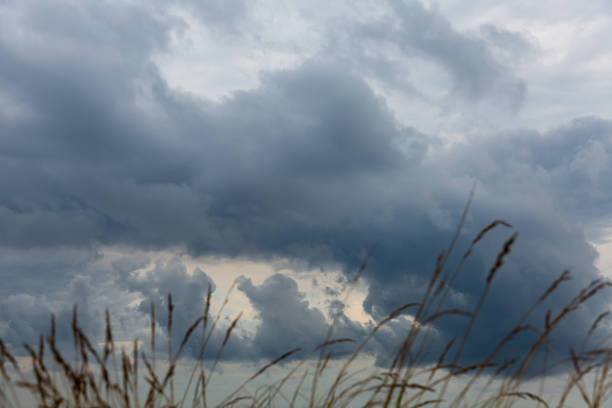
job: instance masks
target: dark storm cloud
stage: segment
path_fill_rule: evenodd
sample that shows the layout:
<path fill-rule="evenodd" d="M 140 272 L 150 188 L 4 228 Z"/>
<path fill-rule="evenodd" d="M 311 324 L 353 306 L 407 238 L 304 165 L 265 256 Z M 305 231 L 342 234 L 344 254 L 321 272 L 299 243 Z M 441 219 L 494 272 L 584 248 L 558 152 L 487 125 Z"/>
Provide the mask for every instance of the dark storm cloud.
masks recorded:
<path fill-rule="evenodd" d="M 92 262 L 99 257 L 95 249 L 82 250 L 66 248 L 58 249 L 43 248 L 27 249 L 8 248 L 4 247 L 0 249 L 0 268 L 3 280 L 12 284 L 0 286 L 0 297 L 5 297 L 17 293 L 25 293 L 33 296 L 54 295 L 63 292 L 74 276 L 80 274 Z"/>
<path fill-rule="evenodd" d="M 541 133 L 530 131 L 518 131 L 497 135 L 494 143 L 484 144 L 476 144 L 458 150 L 456 164 L 470 172 L 480 172 L 484 181 L 491 181 L 496 178 L 518 186 L 521 175 L 533 174 L 554 198 L 554 204 L 563 210 L 571 213 L 572 217 L 586 224 L 597 223 L 610 224 L 609 205 L 610 196 L 606 187 L 612 179 L 612 169 L 610 160 L 612 136 L 612 122 L 595 117 L 580 117 L 572 120 L 554 129 Z M 486 149 L 491 167 L 487 174 L 476 168 L 476 163 L 460 162 L 462 157 L 475 154 L 482 148 Z M 506 174 L 501 173 L 504 168 L 511 168 L 514 172 Z"/>
<path fill-rule="evenodd" d="M 610 192 L 611 123 L 598 118 L 582 118 L 545 133 L 524 130 L 490 136 L 439 149 L 429 136 L 398 124 L 381 99 L 374 94 L 361 77 L 324 58 L 306 62 L 296 69 L 263 74 L 259 89 L 236 93 L 217 104 L 168 89 L 149 57 L 164 47 L 175 22 L 154 17 L 142 5 L 75 4 L 78 18 L 68 20 L 61 8 L 39 8 L 38 2 L 22 6 L 17 24 L 6 11 L 0 17 L 3 27 L 20 25 L 27 36 L 7 33 L 0 38 L 0 96 L 18 111 L 0 110 L 0 245 L 16 249 L 87 248 L 98 243 L 150 248 L 184 247 L 192 253 L 271 259 L 279 257 L 301 260 L 318 267 L 341 265 L 346 272 L 353 272 L 373 243 L 379 244 L 363 278 L 371 285 L 364 307 L 378 320 L 403 303 L 418 300 L 438 254 L 451 238 L 473 180 L 478 182 L 477 196 L 457 248 L 464 250 L 477 231 L 496 218 L 506 218 L 522 235 L 495 281 L 465 354 L 476 357 L 496 342 L 524 311 L 518 305 L 529 305 L 565 267 L 572 267 L 575 276 L 548 304 L 555 309 L 597 275 L 595 249 L 587 242 L 586 232 L 597 233 L 599 223 L 609 222 Z M 491 56 L 483 41 L 458 34 L 444 17 L 413 2 L 393 3 L 397 24 L 375 25 L 369 34 L 373 39 L 396 42 L 404 51 L 437 59 L 454 77 L 454 91 L 475 99 L 483 97 L 519 103 L 525 87 Z M 166 291 L 181 293 L 196 317 L 209 280 L 203 272 L 190 276 L 180 264 L 160 265 L 144 282 L 131 274 L 135 264 L 117 268 L 118 284 L 163 308 Z M 508 233 L 499 231 L 479 245 L 459 278 L 451 302 L 461 308 L 473 307 L 490 266 Z M 309 328 L 325 328 L 322 314 L 295 300 L 264 296 L 280 289 L 296 294 L 295 284 L 278 276 L 257 287 L 244 280 L 241 287 L 264 319 L 264 325 L 272 326 L 271 309 L 277 303 L 306 317 Z M 15 281 L 3 312 L 35 323 L 50 307 L 23 295 L 23 283 Z M 604 304 L 600 300 L 579 311 L 559 340 L 562 346 L 575 343 Z M 253 347 L 266 355 L 271 352 L 271 339 L 258 332 Z M 462 328 L 442 323 L 437 329 L 442 344 Z M 15 336 L 29 335 L 26 328 L 12 331 Z M 307 329 L 295 326 L 297 335 Z"/>

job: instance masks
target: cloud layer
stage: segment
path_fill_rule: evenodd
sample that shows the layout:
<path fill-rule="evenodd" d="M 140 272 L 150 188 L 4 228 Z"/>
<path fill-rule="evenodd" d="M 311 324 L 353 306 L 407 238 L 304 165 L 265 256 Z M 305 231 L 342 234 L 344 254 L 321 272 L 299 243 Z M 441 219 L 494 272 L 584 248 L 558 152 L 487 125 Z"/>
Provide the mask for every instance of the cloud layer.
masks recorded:
<path fill-rule="evenodd" d="M 354 52 L 354 43 L 337 42 L 293 69 L 263 71 L 260 86 L 215 102 L 170 89 L 151 57 L 170 48 L 172 36 L 181 31 L 182 22 L 162 8 L 140 3 L 65 3 L 53 8 L 43 2 L 7 3 L 0 6 L 0 129 L 0 245 L 4 254 L 1 274 L 11 282 L 2 288 L 3 335 L 15 344 L 32 337 L 60 294 L 83 303 L 102 290 L 91 282 L 107 282 L 142 298 L 137 310 L 146 314 L 150 300 L 163 309 L 165 294 L 171 290 L 189 311 L 176 327 L 186 327 L 200 309 L 210 279 L 203 270 L 190 274 L 181 263 L 158 265 L 143 278 L 132 274 L 148 260 L 97 271 L 83 255 L 100 244 L 152 250 L 184 249 L 194 256 L 209 255 L 269 260 L 281 258 L 304 261 L 312 268 L 332 269 L 339 265 L 348 274 L 353 273 L 372 244 L 379 244 L 363 277 L 370 287 L 364 309 L 378 320 L 402 303 L 419 300 L 439 253 L 450 241 L 473 182 L 477 184 L 476 197 L 456 248 L 462 252 L 479 230 L 498 217 L 511 222 L 520 235 L 513 252 L 496 278 L 465 354 L 476 358 L 491 347 L 525 311 L 516 306 L 531 304 L 564 269 L 570 267 L 575 278 L 552 297 L 546 307 L 557 308 L 598 275 L 595 248 L 588 242 L 610 224 L 612 122 L 597 116 L 569 118 L 550 130 L 518 129 L 471 136 L 452 144 L 442 144 L 437 137 L 400 124 L 387 104 L 366 79 L 368 72 L 384 72 L 384 59 L 377 65 Z M 464 104 L 497 103 L 519 109 L 528 88 L 499 54 L 499 48 L 513 54 L 531 52 L 530 44 L 521 36 L 487 25 L 481 38 L 459 32 L 443 15 L 414 1 L 390 2 L 390 13 L 373 22 L 347 25 L 347 33 L 374 46 L 395 46 L 407 58 L 418 57 L 442 69 L 451 79 L 447 94 L 461 97 Z M 232 359 L 277 356 L 282 341 L 298 344 L 307 332 L 325 332 L 329 326 L 322 312 L 307 305 L 292 279 L 275 274 L 258 287 L 246 277 L 238 285 L 262 320 L 253 338 L 240 337 L 227 350 Z M 499 231 L 479 245 L 461 273 L 450 301 L 457 307 L 473 309 L 489 269 L 509 231 Z M 595 300 L 581 309 L 562 331 L 558 347 L 575 344 L 607 302 Z M 247 8 L 205 9 L 184 5 L 206 23 L 231 21 L 234 36 L 240 36 L 240 19 L 250 18 Z M 350 337 L 362 336 L 368 328 L 345 319 L 338 331 Z M 436 328 L 442 345 L 463 328 L 443 322 Z M 339 50 L 350 54 L 351 70 Z M 59 310 L 71 310 L 65 301 Z"/>

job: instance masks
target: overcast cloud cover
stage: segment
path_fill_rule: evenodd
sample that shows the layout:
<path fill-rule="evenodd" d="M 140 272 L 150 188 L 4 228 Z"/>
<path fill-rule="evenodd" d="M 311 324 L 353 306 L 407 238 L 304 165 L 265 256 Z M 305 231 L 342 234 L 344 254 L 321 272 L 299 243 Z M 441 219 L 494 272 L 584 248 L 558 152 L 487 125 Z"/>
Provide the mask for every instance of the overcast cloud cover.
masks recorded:
<path fill-rule="evenodd" d="M 452 237 L 472 185 L 476 182 L 476 194 L 457 247 L 462 252 L 479 230 L 498 217 L 512 223 L 513 229 L 496 231 L 475 250 L 453 290 L 452 306 L 472 310 L 499 247 L 515 231 L 521 233 L 478 319 L 464 355 L 474 357 L 491 348 L 539 294 L 567 267 L 574 276 L 546 305 L 554 310 L 599 275 L 596 244 L 604 242 L 612 220 L 612 122 L 610 117 L 612 8 L 606 1 L 519 3 L 438 1 L 337 2 L 333 4 L 263 1 L 5 1 L 0 1 L 0 295 L 0 337 L 16 346 L 47 329 L 50 312 L 67 321 L 75 301 L 88 331 L 96 335 L 106 306 L 121 326 L 146 337 L 146 316 L 151 301 L 162 311 L 170 290 L 183 314 L 175 320 L 180 333 L 201 313 L 208 284 L 216 285 L 204 269 L 189 269 L 178 256 L 158 261 L 145 254 L 170 253 L 275 262 L 281 259 L 322 274 L 339 269 L 351 277 L 372 245 L 379 244 L 362 278 L 369 288 L 362 307 L 376 322 L 401 304 L 419 299 L 437 257 Z M 313 348 L 325 338 L 331 312 L 314 307 L 291 276 L 276 274 L 256 284 L 246 275 L 237 283 L 258 317 L 253 327 L 231 339 L 225 357 L 247 361 L 273 357 L 293 347 Z M 560 349 L 576 343 L 609 302 L 607 293 L 580 309 L 556 337 Z M 371 351 L 381 357 L 410 324 L 402 317 L 372 342 Z M 372 326 L 341 315 L 337 336 L 362 337 Z M 464 328 L 441 321 L 434 344 L 442 345 Z M 330 289 L 329 305 L 338 307 L 337 297 Z"/>

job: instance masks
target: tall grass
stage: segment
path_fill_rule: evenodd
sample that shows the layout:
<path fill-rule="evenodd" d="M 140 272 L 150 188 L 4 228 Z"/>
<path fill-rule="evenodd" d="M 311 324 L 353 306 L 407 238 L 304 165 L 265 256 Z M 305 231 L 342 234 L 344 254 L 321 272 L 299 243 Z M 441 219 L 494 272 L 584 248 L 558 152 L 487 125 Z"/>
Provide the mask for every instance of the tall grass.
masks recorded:
<path fill-rule="evenodd" d="M 477 234 L 455 268 L 448 268 L 446 263 L 454 247 L 466 213 L 448 249 L 440 254 L 421 301 L 413 300 L 399 307 L 377 323 L 364 339 L 333 338 L 337 315 L 323 342 L 287 367 L 283 376 L 253 392 L 250 386 L 272 368 L 284 363 L 302 349 L 288 350 L 253 372 L 244 382 L 214 405 L 218 407 L 271 407 L 275 406 L 340 407 L 458 407 L 565 406 L 569 395 L 576 394 L 587 407 L 603 407 L 610 393 L 612 381 L 609 375 L 612 353 L 608 341 L 588 347 L 591 337 L 608 313 L 600 314 L 585 335 L 584 347 L 579 350 L 570 349 L 567 357 L 558 357 L 547 365 L 549 370 L 563 365 L 566 379 L 562 388 L 553 395 L 542 386 L 535 392 L 525 380 L 537 354 L 543 350 L 554 357 L 551 333 L 587 301 L 612 283 L 596 279 L 574 296 L 557 312 L 548 311 L 542 328 L 526 323 L 536 309 L 572 275 L 564 270 L 537 299 L 489 355 L 479 361 L 461 365 L 461 356 L 489 290 L 517 238 L 517 233 L 510 236 L 500 250 L 483 283 L 483 289 L 473 310 L 445 308 L 453 282 L 476 245 L 493 229 L 511 226 L 503 220 L 495 220 Z M 150 319 L 151 325 L 150 346 L 146 351 L 135 339 L 131 352 L 119 351 L 114 339 L 108 309 L 106 313 L 105 341 L 101 349 L 95 347 L 79 326 L 75 306 L 71 327 L 76 357 L 71 359 L 62 354 L 56 342 L 55 319 L 52 315 L 50 336 L 40 338 L 36 348 L 26 345 L 25 349 L 31 360 L 31 369 L 26 373 L 6 345 L 0 339 L 0 407 L 24 407 L 23 395 L 41 407 L 210 407 L 211 381 L 228 342 L 241 317 L 237 316 L 225 330 L 220 347 L 212 354 L 217 357 L 207 366 L 203 362 L 212 334 L 217 331 L 224 307 L 228 304 L 229 292 L 215 317 L 211 316 L 211 292 L 210 287 L 204 302 L 204 313 L 187 329 L 175 351 L 172 344 L 172 317 L 175 312 L 172 297 L 168 295 L 168 353 L 162 362 L 156 354 L 156 311 L 151 303 Z M 368 343 L 386 324 L 410 310 L 414 321 L 388 368 L 373 367 L 368 373 L 357 370 L 354 363 L 366 353 Z M 442 317 L 466 320 L 466 330 L 447 344 L 433 364 L 426 364 L 424 359 L 432 334 L 433 324 Z M 198 329 L 202 330 L 199 356 L 184 379 L 186 383 L 183 391 L 176 396 L 175 383 L 178 361 L 192 335 Z M 505 348 L 514 338 L 525 331 L 535 332 L 535 340 L 526 348 L 511 354 Z M 329 346 L 355 341 L 353 353 L 335 361 Z M 353 282 L 353 286 L 369 262 L 367 257 Z"/>

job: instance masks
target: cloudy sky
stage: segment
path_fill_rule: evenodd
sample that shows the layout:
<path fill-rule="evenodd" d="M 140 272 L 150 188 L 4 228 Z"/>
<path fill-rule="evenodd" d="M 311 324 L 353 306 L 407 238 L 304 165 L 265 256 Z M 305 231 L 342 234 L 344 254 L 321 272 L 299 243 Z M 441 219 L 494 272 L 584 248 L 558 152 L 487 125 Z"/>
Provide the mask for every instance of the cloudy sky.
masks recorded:
<path fill-rule="evenodd" d="M 125 0 L 93 1 L 0 0 L 0 278 L 0 337 L 14 346 L 33 341 L 48 328 L 50 312 L 66 323 L 77 302 L 82 324 L 93 335 L 100 334 L 104 308 L 109 308 L 121 337 L 146 339 L 150 301 L 162 311 L 168 291 L 175 295 L 177 333 L 187 327 L 202 311 L 208 284 L 214 288 L 215 310 L 236 278 L 227 313 L 231 319 L 242 309 L 246 314 L 224 356 L 229 361 L 255 361 L 274 357 L 294 347 L 312 348 L 320 343 L 346 294 L 348 283 L 371 247 L 378 245 L 337 326 L 338 336 L 359 338 L 397 306 L 420 298 L 440 251 L 449 244 L 473 185 L 476 192 L 455 252 L 461 254 L 478 231 L 495 219 L 505 219 L 514 227 L 496 230 L 475 249 L 452 290 L 449 306 L 471 311 L 502 242 L 518 231 L 518 241 L 496 279 L 464 353 L 469 359 L 490 348 L 535 300 L 566 267 L 574 274 L 546 306 L 557 310 L 591 280 L 612 274 L 612 155 L 612 1 L 570 1 L 463 1 L 370 0 L 293 2 L 288 0 L 163 1 Z M 609 305 L 611 293 L 585 304 L 556 338 L 561 348 L 579 341 L 596 316 Z M 409 314 L 396 320 L 372 344 L 371 351 L 380 364 L 410 324 Z M 464 328 L 442 321 L 431 344 L 444 344 Z"/>

